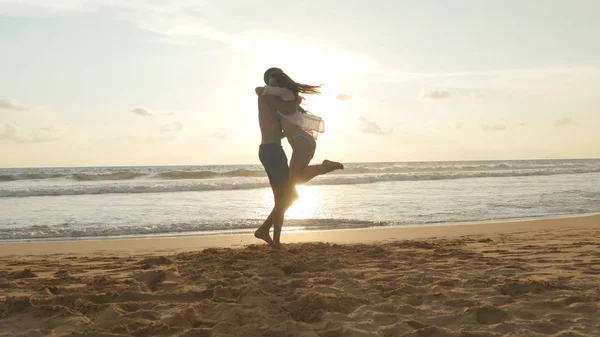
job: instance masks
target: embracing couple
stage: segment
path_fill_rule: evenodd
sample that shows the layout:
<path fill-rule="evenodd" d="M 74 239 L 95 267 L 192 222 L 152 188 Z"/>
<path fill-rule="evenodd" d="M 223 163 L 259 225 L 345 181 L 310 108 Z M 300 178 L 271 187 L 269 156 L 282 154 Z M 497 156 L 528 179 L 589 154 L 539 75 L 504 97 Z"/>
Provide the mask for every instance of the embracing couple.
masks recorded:
<path fill-rule="evenodd" d="M 300 105 L 304 98 L 299 94 L 319 94 L 321 85 L 315 86 L 298 83 L 293 80 L 279 68 L 270 68 L 264 74 L 264 81 L 266 85 L 255 88 L 258 99 L 259 121 L 262 139 L 259 149 L 259 158 L 267 174 L 273 192 L 275 204 L 273 209 L 266 220 L 255 232 L 255 237 L 263 240 L 273 248 L 282 249 L 280 238 L 285 213 L 290 206 L 297 200 L 298 196 L 295 186 L 299 184 L 303 184 L 317 176 L 344 168 L 341 163 L 325 160 L 322 164 L 314 165 L 309 165 L 314 155 L 316 147 L 316 140 L 318 133 L 324 132 L 324 125 L 322 119 L 303 109 Z M 287 139 L 293 151 L 289 165 L 281 143 L 283 136 Z M 270 227 L 274 227 L 272 239 L 270 235 Z"/>

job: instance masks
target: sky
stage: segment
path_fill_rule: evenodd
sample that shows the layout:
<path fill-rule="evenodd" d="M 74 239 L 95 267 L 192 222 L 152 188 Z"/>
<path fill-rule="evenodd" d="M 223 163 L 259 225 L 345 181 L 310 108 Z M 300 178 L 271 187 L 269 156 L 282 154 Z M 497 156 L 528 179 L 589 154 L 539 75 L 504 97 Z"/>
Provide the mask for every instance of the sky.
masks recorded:
<path fill-rule="evenodd" d="M 311 84 L 325 84 L 322 95 L 307 97 L 306 108 L 325 120 L 325 132 L 318 137 L 315 161 L 326 159 L 353 162 L 600 158 L 600 19 L 600 2 L 593 0 L 484 1 L 476 0 L 355 1 L 309 0 L 292 2 L 263 0 L 131 1 L 103 0 L 0 0 L 0 167 L 113 166 L 170 165 L 257 164 L 260 139 L 254 88 L 261 85 L 263 72 L 271 66 L 281 67 L 296 81 Z"/>

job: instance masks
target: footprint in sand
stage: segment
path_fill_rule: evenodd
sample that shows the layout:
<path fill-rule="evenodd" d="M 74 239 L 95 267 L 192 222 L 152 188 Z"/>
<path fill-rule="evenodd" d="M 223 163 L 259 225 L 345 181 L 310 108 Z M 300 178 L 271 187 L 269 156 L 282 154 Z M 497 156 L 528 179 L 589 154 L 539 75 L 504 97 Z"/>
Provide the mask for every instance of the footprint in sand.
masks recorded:
<path fill-rule="evenodd" d="M 152 257 L 144 259 L 139 262 L 139 264 L 144 265 L 156 266 L 157 265 L 169 265 L 174 264 L 172 260 L 168 258 L 163 256 L 158 256 L 160 257 Z"/>
<path fill-rule="evenodd" d="M 12 279 L 18 279 L 35 278 L 38 276 L 28 268 L 21 271 L 13 273 L 10 275 Z"/>
<path fill-rule="evenodd" d="M 484 307 L 475 308 L 473 311 L 476 321 L 480 324 L 496 324 L 502 322 L 508 318 L 508 314 L 503 310 L 499 308 L 491 306 L 482 306 Z"/>
<path fill-rule="evenodd" d="M 155 270 L 151 271 L 145 272 L 134 275 L 134 279 L 137 281 L 143 283 L 148 286 L 151 291 L 155 291 L 159 289 L 162 283 L 166 278 L 166 272 L 161 270 Z"/>

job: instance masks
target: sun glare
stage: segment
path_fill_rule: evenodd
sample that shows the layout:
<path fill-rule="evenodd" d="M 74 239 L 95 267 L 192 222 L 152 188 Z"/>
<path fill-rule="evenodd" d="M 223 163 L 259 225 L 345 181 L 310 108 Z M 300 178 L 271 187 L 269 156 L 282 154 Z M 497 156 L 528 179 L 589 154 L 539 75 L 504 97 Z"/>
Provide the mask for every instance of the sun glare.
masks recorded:
<path fill-rule="evenodd" d="M 306 186 L 300 185 L 296 187 L 299 194 L 299 199 L 287 210 L 285 217 L 287 219 L 307 219 L 316 217 L 320 212 L 319 207 L 322 203 L 322 198 L 319 186 Z M 270 211 L 273 204 L 273 197 L 273 196 L 270 188 L 264 189 L 261 196 L 262 202 L 265 206 L 264 211 Z M 257 216 L 262 216 L 262 213 L 257 212 Z"/>
<path fill-rule="evenodd" d="M 306 219 L 315 218 L 319 211 L 318 206 L 322 203 L 320 190 L 318 186 L 297 186 L 297 189 L 300 196 L 296 202 L 286 213 L 286 219 Z"/>
<path fill-rule="evenodd" d="M 375 66 L 372 60 L 366 56 L 340 51 L 322 41 L 310 40 L 275 35 L 271 32 L 267 34 L 256 34 L 247 47 L 260 55 L 260 63 L 270 66 L 276 66 L 281 68 L 293 78 L 298 81 L 308 83 L 333 83 L 342 76 L 353 74 L 365 74 L 372 70 Z"/>
<path fill-rule="evenodd" d="M 325 123 L 325 132 L 327 135 L 334 134 L 338 126 L 338 117 L 343 104 L 335 99 L 335 94 L 331 93 L 331 88 L 324 89 L 322 95 L 308 97 L 305 106 L 307 110 L 323 119 Z"/>

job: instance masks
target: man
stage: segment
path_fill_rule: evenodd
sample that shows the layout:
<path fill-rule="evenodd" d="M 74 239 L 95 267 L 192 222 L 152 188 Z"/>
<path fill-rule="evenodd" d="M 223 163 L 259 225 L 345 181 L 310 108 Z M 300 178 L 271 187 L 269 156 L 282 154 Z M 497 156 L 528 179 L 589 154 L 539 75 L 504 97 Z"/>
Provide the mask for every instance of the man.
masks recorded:
<path fill-rule="evenodd" d="M 295 187 L 289 182 L 289 169 L 287 157 L 281 145 L 282 133 L 282 128 L 280 123 L 276 116 L 276 112 L 278 111 L 284 114 L 290 114 L 296 111 L 299 105 L 298 101 L 284 101 L 278 97 L 267 95 L 260 95 L 262 87 L 257 88 L 258 98 L 259 122 L 261 134 L 261 144 L 259 148 L 259 158 L 266 172 L 273 192 L 275 204 L 273 209 L 268 217 L 265 221 L 254 233 L 255 237 L 263 240 L 273 248 L 281 249 L 280 236 L 285 213 L 288 209 L 298 197 Z M 280 70 L 277 68 L 270 68 L 264 74 L 265 82 L 268 82 L 269 75 Z M 274 234 L 272 239 L 269 232 L 272 226 L 274 227 Z"/>

